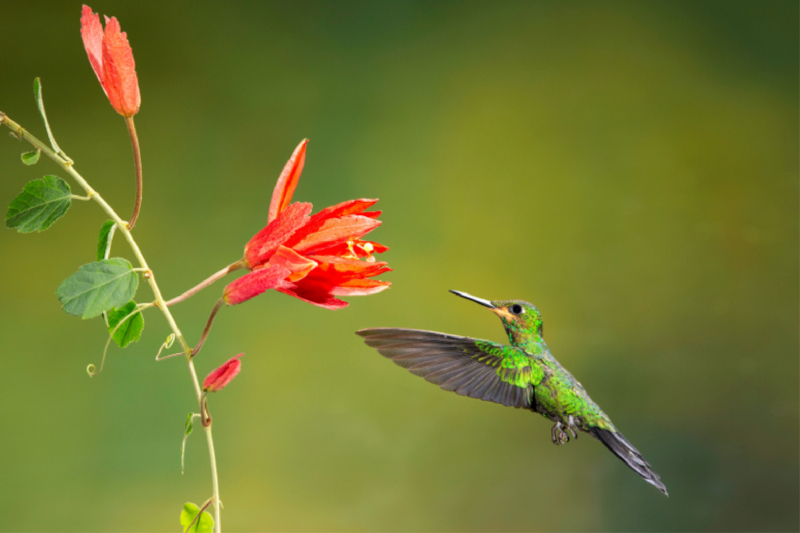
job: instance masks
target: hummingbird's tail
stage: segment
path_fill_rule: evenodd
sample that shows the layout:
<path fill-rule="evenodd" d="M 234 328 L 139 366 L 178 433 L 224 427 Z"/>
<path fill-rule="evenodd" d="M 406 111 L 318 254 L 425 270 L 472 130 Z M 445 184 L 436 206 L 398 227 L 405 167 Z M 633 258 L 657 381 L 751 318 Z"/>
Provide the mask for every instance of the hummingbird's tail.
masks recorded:
<path fill-rule="evenodd" d="M 640 453 L 621 433 L 598 428 L 593 426 L 589 431 L 593 436 L 602 442 L 605 446 L 649 483 L 653 485 L 666 495 L 668 496 L 667 489 L 658 476 Z"/>

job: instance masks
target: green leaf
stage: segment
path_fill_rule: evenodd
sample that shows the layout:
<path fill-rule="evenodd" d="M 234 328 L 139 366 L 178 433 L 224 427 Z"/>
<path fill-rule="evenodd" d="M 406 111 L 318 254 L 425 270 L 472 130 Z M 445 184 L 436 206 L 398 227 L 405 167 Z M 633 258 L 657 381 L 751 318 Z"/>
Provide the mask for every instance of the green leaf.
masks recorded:
<path fill-rule="evenodd" d="M 189 414 L 185 423 L 185 436 L 187 437 L 192 433 L 193 429 L 193 419 L 195 415 L 194 413 L 189 413 Z"/>
<path fill-rule="evenodd" d="M 35 231 L 43 231 L 50 227 L 55 221 L 64 215 L 71 204 L 71 189 L 65 181 L 55 175 L 49 175 L 40 180 L 34 180 L 28 183 L 20 194 L 10 204 L 6 217 L 6 227 L 15 228 L 21 233 L 29 233 Z"/>
<path fill-rule="evenodd" d="M 56 291 L 65 312 L 77 316 L 81 316 L 85 319 L 97 316 L 104 312 L 124 305 L 133 298 L 138 286 L 138 276 L 128 261 L 122 258 L 111 258 L 81 266 L 78 271 L 63 282 Z"/>
<path fill-rule="evenodd" d="M 183 475 L 184 469 L 184 462 L 186 445 L 188 437 L 192 433 L 193 429 L 193 418 L 200 415 L 190 412 L 185 423 L 185 435 L 183 439 L 182 445 L 181 460 L 181 469 Z"/>
<path fill-rule="evenodd" d="M 22 162 L 26 165 L 33 165 L 37 163 L 39 159 L 40 154 L 40 150 L 30 152 L 26 152 L 21 155 Z"/>
<path fill-rule="evenodd" d="M 46 115 L 43 102 L 42 93 L 42 87 L 40 78 L 36 77 L 34 81 L 34 93 L 38 108 L 45 124 L 49 139 L 52 147 L 55 152 L 62 154 L 61 150 L 55 140 L 50 128 Z"/>
<path fill-rule="evenodd" d="M 122 325 L 116 326 L 124 319 L 136 309 L 136 303 L 132 300 L 120 308 L 111 309 L 108 313 L 108 329 L 113 339 L 119 347 L 124 348 L 132 342 L 138 342 L 144 327 L 144 322 L 142 314 L 138 312 L 129 317 Z"/>
<path fill-rule="evenodd" d="M 110 251 L 110 246 L 115 230 L 115 222 L 112 220 L 107 220 L 101 228 L 99 238 L 97 249 L 97 260 L 100 261 L 104 259 L 107 259 Z"/>
<path fill-rule="evenodd" d="M 194 521 L 187 533 L 213 533 L 214 521 L 210 514 L 204 511 L 198 520 Z M 185 532 L 199 512 L 198 506 L 188 501 L 183 507 L 180 517 L 180 521 L 182 529 Z"/>

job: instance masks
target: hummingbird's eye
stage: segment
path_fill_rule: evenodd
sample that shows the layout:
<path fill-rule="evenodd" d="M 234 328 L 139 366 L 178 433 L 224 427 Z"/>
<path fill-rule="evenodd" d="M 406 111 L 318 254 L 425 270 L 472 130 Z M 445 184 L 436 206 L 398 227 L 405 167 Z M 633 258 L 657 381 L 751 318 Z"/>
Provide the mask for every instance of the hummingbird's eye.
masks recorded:
<path fill-rule="evenodd" d="M 508 310 L 509 312 L 514 315 L 520 315 L 524 310 L 522 306 L 518 304 L 514 304 L 510 306 L 509 305 Z"/>

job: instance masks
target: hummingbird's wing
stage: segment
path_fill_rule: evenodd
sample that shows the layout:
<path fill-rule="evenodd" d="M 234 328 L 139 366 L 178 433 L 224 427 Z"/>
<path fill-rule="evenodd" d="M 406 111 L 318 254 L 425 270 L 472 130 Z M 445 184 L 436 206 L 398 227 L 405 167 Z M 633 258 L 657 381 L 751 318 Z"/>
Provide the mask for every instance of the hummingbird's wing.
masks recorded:
<path fill-rule="evenodd" d="M 359 330 L 357 334 L 365 338 L 366 344 L 377 349 L 381 354 L 401 366 L 446 390 L 465 396 L 519 408 L 531 408 L 533 400 L 532 370 L 529 357 L 521 349 L 488 341 L 428 331 L 397 328 L 372 328 Z"/>

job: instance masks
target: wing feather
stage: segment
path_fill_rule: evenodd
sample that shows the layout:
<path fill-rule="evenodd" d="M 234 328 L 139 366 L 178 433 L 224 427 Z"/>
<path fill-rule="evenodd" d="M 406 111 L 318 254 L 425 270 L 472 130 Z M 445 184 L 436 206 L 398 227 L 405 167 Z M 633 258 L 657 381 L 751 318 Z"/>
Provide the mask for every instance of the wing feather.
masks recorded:
<path fill-rule="evenodd" d="M 365 338 L 365 343 L 400 366 L 446 390 L 465 396 L 519 408 L 531 408 L 533 399 L 533 387 L 529 378 L 531 371 L 530 364 L 523 351 L 518 348 L 481 340 L 429 331 L 397 328 L 370 328 L 355 332 Z"/>

